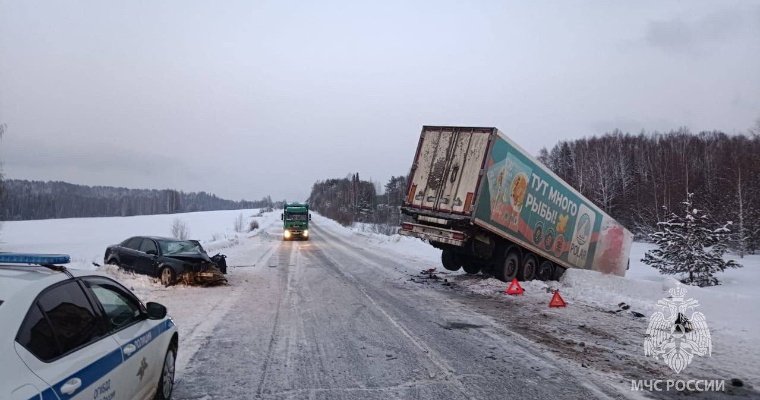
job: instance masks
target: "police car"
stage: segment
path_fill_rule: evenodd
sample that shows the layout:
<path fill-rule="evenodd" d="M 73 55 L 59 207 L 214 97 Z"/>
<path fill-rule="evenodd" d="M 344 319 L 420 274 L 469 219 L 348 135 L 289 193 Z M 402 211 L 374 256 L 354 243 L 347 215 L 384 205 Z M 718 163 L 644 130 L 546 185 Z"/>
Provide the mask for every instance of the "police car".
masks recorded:
<path fill-rule="evenodd" d="M 127 399 L 170 399 L 174 384 L 174 372 L 178 341 L 177 327 L 166 315 L 166 307 L 156 303 L 142 304 L 134 294 L 116 281 L 89 271 L 70 271 L 60 265 L 69 262 L 69 256 L 0 253 L 0 399 L 27 400 L 70 399 L 104 400 Z"/>

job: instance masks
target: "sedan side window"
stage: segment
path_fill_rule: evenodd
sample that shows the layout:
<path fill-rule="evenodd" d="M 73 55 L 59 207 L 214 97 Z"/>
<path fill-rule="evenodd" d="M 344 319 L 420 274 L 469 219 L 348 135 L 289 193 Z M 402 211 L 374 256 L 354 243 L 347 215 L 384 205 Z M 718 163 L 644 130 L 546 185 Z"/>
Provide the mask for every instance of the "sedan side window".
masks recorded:
<path fill-rule="evenodd" d="M 131 238 L 126 244 L 127 245 L 123 246 L 131 249 L 138 250 L 141 244 L 142 240 L 142 238 L 136 237 L 135 238 Z"/>
<path fill-rule="evenodd" d="M 102 305 L 109 322 L 109 329 L 111 332 L 116 331 L 133 323 L 144 319 L 139 301 L 131 295 L 125 289 L 115 282 L 104 278 L 84 278 L 85 285 L 91 289 L 95 296 Z"/>
<path fill-rule="evenodd" d="M 49 361 L 95 341 L 103 336 L 105 332 L 101 317 L 96 313 L 79 284 L 73 280 L 45 290 L 41 295 L 36 304 L 32 305 L 17 335 L 17 341 L 43 361 Z"/>
<path fill-rule="evenodd" d="M 139 251 L 149 254 L 158 254 L 158 250 L 154 241 L 150 239 L 143 239 L 142 243 L 139 249 Z"/>

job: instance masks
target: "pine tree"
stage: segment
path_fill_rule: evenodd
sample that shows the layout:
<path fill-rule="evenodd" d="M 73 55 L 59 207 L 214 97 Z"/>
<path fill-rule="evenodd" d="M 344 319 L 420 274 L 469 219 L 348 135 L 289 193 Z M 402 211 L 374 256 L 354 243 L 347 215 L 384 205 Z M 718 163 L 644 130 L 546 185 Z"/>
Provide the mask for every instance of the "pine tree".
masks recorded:
<path fill-rule="evenodd" d="M 700 286 L 700 287 L 718 285 L 720 281 L 713 275 L 728 268 L 737 268 L 742 266 L 732 260 L 727 261 L 723 259 L 730 233 L 728 228 L 730 222 L 715 229 L 710 228 L 711 223 L 708 214 L 703 211 L 693 207 L 692 193 L 688 193 L 686 201 L 682 202 L 684 209 L 684 216 L 672 213 L 667 221 L 657 223 L 661 230 L 650 235 L 650 239 L 659 247 L 646 253 L 643 262 L 658 269 L 662 274 L 680 275 L 682 283 Z"/>

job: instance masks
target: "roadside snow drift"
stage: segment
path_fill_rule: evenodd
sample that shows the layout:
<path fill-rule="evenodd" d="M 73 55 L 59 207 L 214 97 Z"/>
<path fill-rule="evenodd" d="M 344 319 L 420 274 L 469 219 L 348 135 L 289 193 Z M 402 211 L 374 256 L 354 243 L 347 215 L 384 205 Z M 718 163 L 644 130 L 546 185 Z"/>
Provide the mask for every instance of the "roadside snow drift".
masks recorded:
<path fill-rule="evenodd" d="M 131 236 L 156 236 L 171 237 L 171 228 L 174 220 L 179 219 L 185 222 L 189 229 L 189 239 L 199 240 L 210 254 L 235 244 L 241 238 L 251 234 L 234 232 L 234 220 L 242 213 L 244 217 L 244 228 L 248 228 L 248 222 L 252 218 L 258 219 L 262 229 L 276 219 L 278 214 L 273 212 L 257 217 L 258 210 L 233 210 L 124 217 L 80 218 L 3 222 L 0 238 L 0 251 L 70 254 L 72 261 L 71 268 L 94 269 L 93 262 L 102 264 L 105 250 L 107 246 L 118 243 Z"/>

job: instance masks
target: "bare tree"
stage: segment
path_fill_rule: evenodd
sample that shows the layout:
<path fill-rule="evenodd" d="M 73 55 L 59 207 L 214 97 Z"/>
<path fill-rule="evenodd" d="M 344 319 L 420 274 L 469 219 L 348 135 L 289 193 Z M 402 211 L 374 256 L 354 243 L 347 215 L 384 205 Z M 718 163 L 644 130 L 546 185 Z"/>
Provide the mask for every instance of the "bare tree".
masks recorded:
<path fill-rule="evenodd" d="M 738 169 L 738 173 L 736 189 L 738 225 L 735 234 L 736 248 L 740 257 L 743 258 L 747 249 L 746 242 L 748 238 L 747 237 L 745 223 L 745 204 L 746 200 L 742 188 L 742 182 L 741 165 Z"/>
<path fill-rule="evenodd" d="M 753 135 L 760 136 L 760 117 L 758 117 L 755 122 L 754 126 L 749 129 L 749 133 Z"/>
<path fill-rule="evenodd" d="M 611 213 L 615 201 L 621 194 L 623 186 L 619 181 L 620 175 L 614 172 L 618 166 L 615 153 L 604 147 L 598 147 L 593 151 L 588 154 L 593 157 L 592 166 L 590 170 L 590 175 L 594 178 L 593 193 L 592 199 L 606 212 Z"/>
<path fill-rule="evenodd" d="M 171 229 L 172 236 L 180 240 L 186 240 L 189 235 L 189 229 L 187 223 L 179 218 L 174 218 Z"/>
<path fill-rule="evenodd" d="M 3 176 L 1 166 L 2 168 L 2 164 L 0 160 L 0 201 L 2 201 L 3 189 L 2 182 Z M 1 140 L 7 129 L 7 125 L 4 123 L 0 123 L 0 140 Z"/>
<path fill-rule="evenodd" d="M 0 206 L 2 206 L 4 202 L 3 196 L 4 197 L 3 183 L 2 164 L 0 160 Z M 0 140 L 1 140 L 7 129 L 7 125 L 4 123 L 0 123 Z M 0 221 L 0 231 L 2 228 L 2 224 Z"/>
<path fill-rule="evenodd" d="M 243 213 L 241 212 L 236 218 L 234 224 L 234 230 L 239 233 L 243 231 L 244 221 Z"/>
<path fill-rule="evenodd" d="M 717 221 L 734 221 L 730 245 L 739 254 L 750 254 L 760 247 L 760 201 L 756 200 L 760 197 L 760 121 L 757 127 L 750 129 L 753 135 L 729 135 L 714 131 L 695 134 L 684 128 L 662 133 L 630 135 L 616 131 L 600 136 L 560 142 L 553 147 L 540 153 L 541 160 L 560 177 L 642 238 L 652 233 L 668 215 L 662 213 L 663 208 L 671 209 L 685 199 L 687 192 L 697 192 L 706 211 Z"/>

